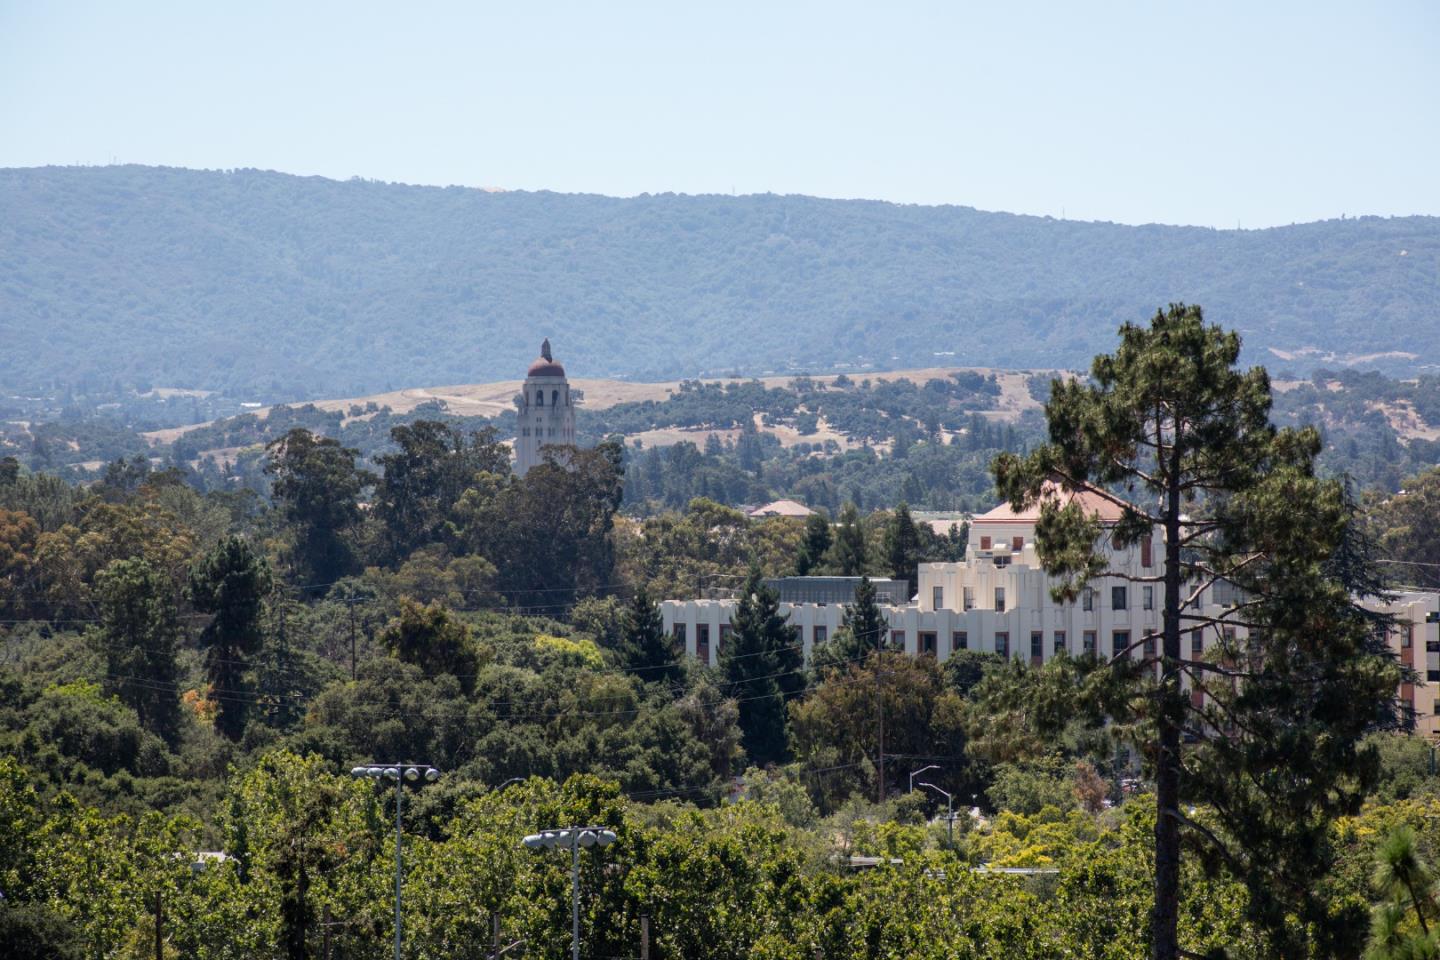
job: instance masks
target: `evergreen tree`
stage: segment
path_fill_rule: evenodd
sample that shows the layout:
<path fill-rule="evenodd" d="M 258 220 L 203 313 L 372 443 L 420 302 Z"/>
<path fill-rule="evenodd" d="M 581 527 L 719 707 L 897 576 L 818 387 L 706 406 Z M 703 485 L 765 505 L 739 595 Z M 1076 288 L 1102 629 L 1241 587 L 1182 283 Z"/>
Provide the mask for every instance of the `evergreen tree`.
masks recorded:
<path fill-rule="evenodd" d="M 100 600 L 100 626 L 96 637 L 107 666 L 107 686 L 137 712 L 141 724 L 172 744 L 177 741 L 180 721 L 176 654 L 179 626 L 172 582 L 142 558 L 115 560 L 98 575 L 97 583 Z"/>
<path fill-rule="evenodd" d="M 621 651 L 625 668 L 632 671 L 645 683 L 675 684 L 683 680 L 684 670 L 682 659 L 683 652 L 675 638 L 664 633 L 662 620 L 659 609 L 651 600 L 643 584 L 636 592 L 625 614 Z"/>
<path fill-rule="evenodd" d="M 272 582 L 269 567 L 264 558 L 256 554 L 245 538 L 230 536 L 221 541 L 190 573 L 190 593 L 197 609 L 214 615 L 202 632 L 200 641 L 206 652 L 206 669 L 218 703 L 216 726 L 228 738 L 238 741 L 243 733 L 250 696 L 245 674 L 249 658 L 260 650 L 264 638 L 261 623 L 265 595 L 271 590 Z"/>
<path fill-rule="evenodd" d="M 832 543 L 832 535 L 828 519 L 823 514 L 813 513 L 806 518 L 804 534 L 797 557 L 795 571 L 798 576 L 808 576 L 821 566 Z"/>
<path fill-rule="evenodd" d="M 821 676 L 866 660 L 870 655 L 889 646 L 890 629 L 888 621 L 879 607 L 874 586 L 867 576 L 862 576 L 856 590 L 853 602 L 847 605 L 841 627 L 831 639 L 812 651 L 812 667 Z"/>
<path fill-rule="evenodd" d="M 803 687 L 802 656 L 792 630 L 780 613 L 778 594 L 762 584 L 759 568 L 752 565 L 732 619 L 732 632 L 720 656 L 720 668 L 727 682 L 729 695 L 738 701 L 742 743 L 752 763 L 760 766 L 785 760 L 788 752 L 785 718 L 787 693 L 793 695 Z"/>
<path fill-rule="evenodd" d="M 866 552 L 864 531 L 859 516 L 857 508 L 853 502 L 845 505 L 841 512 L 835 533 L 835 538 L 831 550 L 831 566 L 839 571 L 841 576 L 860 576 L 866 572 Z"/>
<path fill-rule="evenodd" d="M 1024 458 L 1004 453 L 994 463 L 998 489 L 1017 509 L 1041 505 L 1035 540 L 1044 566 L 1057 579 L 1056 598 L 1073 598 L 1088 581 L 1110 573 L 1102 543 L 1123 549 L 1159 539 L 1157 580 L 1163 587 L 1158 683 L 1127 656 L 1101 666 L 1131 687 L 1131 697 L 1106 704 L 1111 718 L 1134 722 L 1154 766 L 1156 811 L 1151 949 L 1156 960 L 1174 960 L 1182 954 L 1177 932 L 1183 835 L 1189 837 L 1207 868 L 1232 873 L 1249 891 L 1249 918 L 1266 933 L 1270 956 L 1344 955 L 1357 922 L 1350 910 L 1331 911 L 1313 893 L 1329 862 L 1328 828 L 1335 815 L 1356 810 L 1377 769 L 1374 750 L 1361 739 L 1385 719 L 1398 676 L 1396 664 L 1376 648 L 1374 625 L 1325 565 L 1340 550 L 1353 519 L 1342 485 L 1313 475 L 1320 437 L 1313 429 L 1279 431 L 1270 423 L 1271 389 L 1264 369 L 1239 370 L 1240 337 L 1204 323 L 1199 307 L 1173 305 L 1145 326 L 1125 324 L 1117 353 L 1095 358 L 1089 383 L 1054 381 L 1046 408 L 1050 441 Z M 1248 598 L 1216 621 L 1190 603 L 1193 591 L 1229 581 Z M 1184 657 L 1181 640 L 1199 630 L 1214 639 L 1206 657 Z M 1084 503 L 1099 500 L 1118 508 L 1120 521 L 1104 526 Z M 1190 803 L 1208 803 L 1220 814 L 1217 827 L 1203 825 L 1189 810 Z M 1193 702 L 1183 680 L 1203 697 Z M 1073 671 L 1067 657 L 1055 672 Z"/>
<path fill-rule="evenodd" d="M 894 579 L 907 581 L 908 596 L 913 594 L 918 577 L 918 564 L 921 559 L 921 550 L 918 533 L 907 503 L 903 501 L 896 508 L 886 529 L 885 542 L 888 566 Z"/>

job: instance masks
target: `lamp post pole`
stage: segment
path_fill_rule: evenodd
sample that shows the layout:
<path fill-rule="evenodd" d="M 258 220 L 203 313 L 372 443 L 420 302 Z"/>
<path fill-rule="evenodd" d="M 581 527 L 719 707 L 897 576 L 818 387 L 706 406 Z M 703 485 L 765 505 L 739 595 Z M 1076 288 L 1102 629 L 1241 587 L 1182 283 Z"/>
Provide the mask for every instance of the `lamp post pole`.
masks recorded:
<path fill-rule="evenodd" d="M 395 765 L 369 765 L 352 768 L 351 775 L 357 778 L 377 780 L 393 780 L 395 785 L 395 866 L 394 927 L 394 960 L 402 960 L 403 936 L 402 903 L 403 855 L 403 829 L 402 814 L 403 786 L 407 780 L 418 787 L 436 781 L 441 773 L 438 769 L 427 764 L 399 764 Z"/>
<path fill-rule="evenodd" d="M 579 843 L 571 842 L 572 852 L 572 960 L 580 960 L 579 903 Z"/>
<path fill-rule="evenodd" d="M 603 848 L 617 840 L 615 833 L 602 827 L 592 826 L 545 830 L 538 834 L 523 837 L 523 844 L 529 849 L 535 850 L 560 848 L 572 851 L 572 960 L 580 960 L 579 850 L 583 847 L 597 846 Z"/>
<path fill-rule="evenodd" d="M 947 844 L 953 851 L 953 825 L 954 821 L 953 800 L 952 794 L 930 783 L 921 782 L 920 786 L 928 788 L 944 796 L 947 800 Z"/>
<path fill-rule="evenodd" d="M 395 848 L 394 951 L 395 960 L 402 960 L 403 927 L 402 922 L 402 881 L 403 873 L 402 812 L 403 778 L 395 777 L 396 790 L 395 801 Z"/>

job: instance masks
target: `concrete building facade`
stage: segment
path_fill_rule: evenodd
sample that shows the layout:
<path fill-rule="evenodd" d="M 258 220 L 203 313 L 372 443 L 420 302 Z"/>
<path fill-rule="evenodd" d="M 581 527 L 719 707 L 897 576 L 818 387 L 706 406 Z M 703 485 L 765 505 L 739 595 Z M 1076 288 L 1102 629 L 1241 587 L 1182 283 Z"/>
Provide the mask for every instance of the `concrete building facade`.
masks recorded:
<path fill-rule="evenodd" d="M 1090 652 L 1108 658 L 1125 652 L 1136 658 L 1156 656 L 1162 620 L 1163 584 L 1131 580 L 1160 574 L 1164 550 L 1154 541 L 1111 551 L 1111 569 L 1123 575 L 1095 579 L 1074 601 L 1056 602 L 1049 594 L 1055 581 L 1040 567 L 1033 538 L 1039 509 L 1018 514 L 1003 505 L 972 519 L 964 561 L 919 565 L 917 593 L 905 602 L 879 603 L 890 625 L 892 643 L 909 653 L 946 659 L 958 650 L 973 650 L 1024 659 L 1037 666 L 1063 651 L 1072 656 Z M 1440 737 L 1440 698 L 1440 594 L 1404 591 L 1388 603 L 1371 605 L 1392 615 L 1397 623 L 1386 638 L 1402 663 L 1413 668 L 1422 684 L 1403 684 L 1399 696 L 1415 711 L 1417 732 Z M 665 629 L 682 642 L 687 652 L 707 663 L 716 663 L 737 601 L 726 599 L 666 600 L 660 605 Z M 843 621 L 845 603 L 789 600 L 782 594 L 781 610 L 797 633 L 808 659 L 814 646 L 832 637 Z M 1222 640 L 1221 628 L 1243 640 L 1245 627 L 1187 629 L 1182 638 L 1182 655 L 1199 659 Z M 1202 592 L 1193 612 L 1221 620 L 1237 599 L 1235 588 L 1223 583 Z M 1079 499 L 1083 507 L 1104 522 L 1119 520 L 1119 509 L 1101 496 L 1065 493 Z"/>
<path fill-rule="evenodd" d="M 542 343 L 539 357 L 529 366 L 522 390 L 515 398 L 518 415 L 515 445 L 515 473 L 521 477 L 544 460 L 543 448 L 547 446 L 572 446 L 576 443 L 575 424 L 575 405 L 579 398 L 572 394 L 563 365 L 553 359 L 550 342 L 546 338 Z"/>

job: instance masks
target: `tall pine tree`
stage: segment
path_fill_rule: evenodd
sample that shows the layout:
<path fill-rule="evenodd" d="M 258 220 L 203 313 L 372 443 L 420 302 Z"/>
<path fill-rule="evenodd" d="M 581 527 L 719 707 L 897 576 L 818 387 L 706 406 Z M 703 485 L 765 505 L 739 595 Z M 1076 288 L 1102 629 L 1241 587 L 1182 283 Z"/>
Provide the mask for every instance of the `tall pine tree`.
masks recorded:
<path fill-rule="evenodd" d="M 842 509 L 835 534 L 835 539 L 831 549 L 831 565 L 843 576 L 859 576 L 866 572 L 866 553 L 865 536 L 857 508 L 854 503 L 847 503 Z"/>
<path fill-rule="evenodd" d="M 243 733 L 251 694 L 247 682 L 248 659 L 260 650 L 263 642 L 262 618 L 265 596 L 273 586 L 270 570 L 264 558 L 256 554 L 244 538 L 231 536 L 224 539 L 200 561 L 189 577 L 191 596 L 197 610 L 214 615 L 199 639 L 205 650 L 206 670 L 218 704 L 216 727 L 229 739 L 238 741 Z"/>
<path fill-rule="evenodd" d="M 785 701 L 800 692 L 804 685 L 803 656 L 796 637 L 779 610 L 778 594 L 763 584 L 758 567 L 751 566 L 732 620 L 732 632 L 720 656 L 720 668 L 727 682 L 729 695 L 737 699 L 743 746 L 751 761 L 758 765 L 780 762 L 788 757 Z"/>
<path fill-rule="evenodd" d="M 678 684 L 683 678 L 684 670 L 680 646 L 674 637 L 664 633 L 660 611 L 650 598 L 643 584 L 636 592 L 625 614 L 621 652 L 625 668 L 634 672 L 644 683 Z"/>
<path fill-rule="evenodd" d="M 1198 306 L 1173 305 L 1146 324 L 1122 326 L 1118 351 L 1095 358 L 1089 382 L 1055 380 L 1046 409 L 1050 441 L 1024 458 L 1003 453 L 993 465 L 999 490 L 1017 509 L 1041 505 L 1035 540 L 1044 567 L 1059 579 L 1056 597 L 1073 598 L 1087 582 L 1110 574 L 1104 543 L 1123 548 L 1158 539 L 1159 567 L 1151 580 L 1163 588 L 1158 682 L 1123 656 L 1103 666 L 1134 686 L 1135 722 L 1154 770 L 1156 811 L 1151 942 L 1155 960 L 1174 960 L 1183 954 L 1177 931 L 1183 838 L 1188 838 L 1209 868 L 1228 871 L 1247 885 L 1251 918 L 1269 935 L 1271 956 L 1305 956 L 1312 945 L 1328 953 L 1354 918 L 1332 917 L 1310 892 L 1327 865 L 1325 831 L 1334 815 L 1356 809 L 1375 770 L 1373 750 L 1362 745 L 1365 733 L 1385 723 L 1399 668 L 1376 647 L 1374 623 L 1362 613 L 1328 561 L 1343 549 L 1354 519 L 1342 486 L 1313 474 L 1320 443 L 1315 430 L 1278 430 L 1270 423 L 1271 389 L 1264 369 L 1238 370 L 1239 336 L 1205 323 Z M 1213 618 L 1193 602 L 1203 590 L 1227 582 L 1239 587 L 1246 601 Z M 1123 518 L 1106 528 L 1074 498 L 1053 494 L 1057 486 L 1113 502 Z M 1195 630 L 1211 638 L 1204 655 L 1185 657 L 1181 638 L 1193 639 Z M 1198 802 L 1215 813 L 1209 824 L 1190 810 Z"/>
<path fill-rule="evenodd" d="M 895 510 L 886 529 L 885 545 L 891 578 L 908 582 L 908 595 L 912 595 L 918 578 L 918 567 L 922 554 L 918 533 L 907 503 L 902 501 Z"/>

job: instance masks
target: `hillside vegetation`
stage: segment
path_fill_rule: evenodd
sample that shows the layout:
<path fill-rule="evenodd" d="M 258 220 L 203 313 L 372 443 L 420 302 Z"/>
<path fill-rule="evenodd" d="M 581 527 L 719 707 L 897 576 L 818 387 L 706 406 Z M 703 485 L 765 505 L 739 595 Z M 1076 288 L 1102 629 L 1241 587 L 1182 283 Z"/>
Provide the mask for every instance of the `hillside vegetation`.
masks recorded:
<path fill-rule="evenodd" d="M 332 181 L 255 171 L 213 172 L 125 166 L 0 170 L 0 383 L 8 392 L 164 386 L 217 390 L 267 401 L 353 395 L 423 383 L 467 383 L 514 376 L 525 367 L 542 332 L 557 340 L 572 375 L 674 376 L 934 364 L 1020 368 L 1082 366 L 1124 320 L 1143 317 L 1170 300 L 1204 302 L 1212 319 L 1242 331 L 1252 360 L 1276 360 L 1297 369 L 1376 356 L 1395 367 L 1433 362 L 1440 309 L 1440 220 L 1361 218 L 1255 231 L 1070 222 L 972 210 L 786 196 L 643 196 L 631 199 Z"/>

